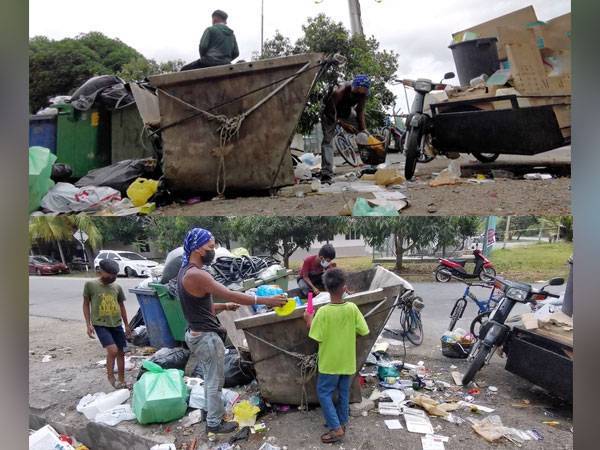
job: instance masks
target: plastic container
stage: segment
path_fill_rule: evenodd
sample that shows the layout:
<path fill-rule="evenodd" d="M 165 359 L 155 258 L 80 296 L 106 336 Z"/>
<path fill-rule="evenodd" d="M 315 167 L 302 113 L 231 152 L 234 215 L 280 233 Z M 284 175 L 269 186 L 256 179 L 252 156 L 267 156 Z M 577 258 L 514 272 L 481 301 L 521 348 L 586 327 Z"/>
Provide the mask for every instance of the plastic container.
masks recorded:
<path fill-rule="evenodd" d="M 29 122 L 29 147 L 37 146 L 47 148 L 54 154 L 56 154 L 57 134 L 57 115 L 31 115 Z"/>
<path fill-rule="evenodd" d="M 468 86 L 471 80 L 484 74 L 491 77 L 500 67 L 500 63 L 497 46 L 497 38 L 483 38 L 470 40 L 453 44 L 449 46 L 452 51 L 461 86 Z"/>
<path fill-rule="evenodd" d="M 143 178 L 138 178 L 131 184 L 127 190 L 127 197 L 131 200 L 135 207 L 140 207 L 146 204 L 154 195 L 157 192 L 159 183 L 157 180 L 151 180 Z"/>
<path fill-rule="evenodd" d="M 129 291 L 136 295 L 146 327 L 149 340 L 152 347 L 159 348 L 175 348 L 177 344 L 170 330 L 169 324 L 158 296 L 153 289 L 148 289 L 134 288 Z"/>
<path fill-rule="evenodd" d="M 251 427 L 255 425 L 257 416 L 261 409 L 254 405 L 252 405 L 249 401 L 245 400 L 238 403 L 233 407 L 234 421 L 238 423 L 240 428 L 247 427 L 245 426 Z"/>
<path fill-rule="evenodd" d="M 168 324 L 171 334 L 176 341 L 185 342 L 185 335 L 188 325 L 184 315 L 180 300 L 178 298 L 171 295 L 166 285 L 158 284 L 151 284 L 148 286 L 155 291 L 158 297 Z"/>

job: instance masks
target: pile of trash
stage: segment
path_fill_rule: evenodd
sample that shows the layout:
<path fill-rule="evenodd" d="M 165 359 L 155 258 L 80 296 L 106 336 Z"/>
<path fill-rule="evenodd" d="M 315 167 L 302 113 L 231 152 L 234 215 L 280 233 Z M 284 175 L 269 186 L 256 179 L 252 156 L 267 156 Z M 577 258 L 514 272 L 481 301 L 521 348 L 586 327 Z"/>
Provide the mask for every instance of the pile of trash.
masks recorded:
<path fill-rule="evenodd" d="M 77 441 L 74 437 L 64 434 L 59 434 L 51 425 L 47 425 L 35 431 L 30 430 L 29 439 L 29 450 L 90 450 L 88 447 Z"/>
<path fill-rule="evenodd" d="M 449 437 L 437 435 L 436 431 L 442 428 L 432 420 L 441 420 L 460 426 L 470 423 L 474 431 L 490 442 L 505 438 L 519 445 L 528 440 L 539 440 L 544 439 L 537 430 L 520 430 L 504 426 L 497 415 L 488 415 L 495 412 L 495 408 L 476 403 L 476 398 L 482 394 L 482 389 L 463 387 L 461 373 L 444 370 L 435 373 L 421 361 L 416 364 L 411 364 L 398 359 L 392 359 L 388 354 L 389 343 L 380 340 L 375 345 L 365 365 L 359 373 L 364 396 L 361 403 L 350 405 L 351 416 L 368 416 L 370 411 L 375 411 L 384 418 L 385 426 L 391 430 L 405 430 L 422 435 L 423 449 L 444 449 L 444 443 L 449 441 Z M 450 333 L 445 337 L 449 342 L 466 344 L 470 339 L 469 335 L 462 330 L 457 330 L 455 334 Z M 493 401 L 498 389 L 493 386 L 488 386 L 485 397 L 489 401 Z M 450 375 L 454 383 L 444 380 Z"/>

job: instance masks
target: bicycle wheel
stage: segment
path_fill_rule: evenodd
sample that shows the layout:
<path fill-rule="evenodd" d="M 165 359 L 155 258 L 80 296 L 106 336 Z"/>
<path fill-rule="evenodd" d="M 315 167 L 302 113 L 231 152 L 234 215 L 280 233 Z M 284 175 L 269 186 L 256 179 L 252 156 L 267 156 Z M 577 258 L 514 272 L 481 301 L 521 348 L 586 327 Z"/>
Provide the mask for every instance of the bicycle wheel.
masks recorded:
<path fill-rule="evenodd" d="M 341 134 L 339 134 L 334 137 L 333 142 L 334 147 L 344 160 L 348 164 L 353 167 L 358 167 L 361 162 L 359 158 L 358 152 L 355 150 L 354 146 L 348 137 Z"/>
<path fill-rule="evenodd" d="M 467 301 L 463 298 L 457 300 L 451 313 L 451 319 L 448 331 L 453 331 L 458 321 L 463 315 L 467 305 Z"/>
<path fill-rule="evenodd" d="M 401 318 L 401 325 L 403 329 L 403 334 L 413 345 L 418 346 L 422 344 L 423 340 L 423 328 L 420 313 L 411 308 L 407 311 L 402 309 Z"/>

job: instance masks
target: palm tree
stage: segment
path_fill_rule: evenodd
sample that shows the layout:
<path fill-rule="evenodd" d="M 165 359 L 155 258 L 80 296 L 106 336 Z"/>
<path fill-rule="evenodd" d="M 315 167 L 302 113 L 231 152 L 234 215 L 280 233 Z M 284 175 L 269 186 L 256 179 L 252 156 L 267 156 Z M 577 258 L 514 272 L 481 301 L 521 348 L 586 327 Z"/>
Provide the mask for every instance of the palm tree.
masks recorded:
<path fill-rule="evenodd" d="M 29 232 L 30 244 L 35 241 L 50 242 L 56 243 L 58 249 L 63 263 L 66 264 L 64 254 L 61 243 L 63 241 L 70 241 L 74 239 L 73 233 L 79 229 L 88 234 L 88 243 L 91 250 L 98 249 L 102 243 L 102 235 L 93 218 L 84 214 L 80 214 L 75 216 L 40 216 L 31 218 L 29 225 Z M 89 261 L 93 258 L 90 258 L 85 245 L 82 245 Z"/>
<path fill-rule="evenodd" d="M 30 218 L 29 227 L 29 234 L 30 244 L 36 241 L 47 242 L 51 243 L 52 242 L 56 243 L 63 264 L 66 264 L 61 242 L 72 239 L 73 225 L 69 217 L 65 216 L 39 216 Z"/>

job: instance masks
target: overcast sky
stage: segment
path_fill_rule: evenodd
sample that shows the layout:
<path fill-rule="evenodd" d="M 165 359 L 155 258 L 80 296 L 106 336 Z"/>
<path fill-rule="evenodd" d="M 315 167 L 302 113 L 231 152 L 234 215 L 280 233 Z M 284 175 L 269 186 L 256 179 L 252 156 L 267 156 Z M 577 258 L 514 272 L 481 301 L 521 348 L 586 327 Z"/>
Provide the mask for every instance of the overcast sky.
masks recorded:
<path fill-rule="evenodd" d="M 29 0 L 29 36 L 44 35 L 56 40 L 91 31 L 99 31 L 111 37 L 118 38 L 147 57 L 161 61 L 179 58 L 189 62 L 198 58 L 198 44 L 203 31 L 210 23 L 212 11 L 218 8 L 229 13 L 229 26 L 235 30 L 242 59 L 250 59 L 252 53 L 260 49 L 260 0 L 105 0 L 101 2 L 88 0 Z M 382 48 L 396 51 L 400 55 L 398 76 L 405 78 L 423 77 L 438 80 L 447 72 L 455 70 L 449 45 L 452 33 L 529 5 L 534 5 L 539 20 L 547 20 L 571 11 L 570 0 L 413 0 L 361 0 L 364 28 L 366 35 L 374 35 L 380 42 Z M 302 33 L 302 27 L 307 18 L 323 13 L 350 26 L 347 0 L 324 0 L 319 5 L 313 0 L 265 0 L 265 37 L 270 37 L 278 30 L 294 42 Z"/>

